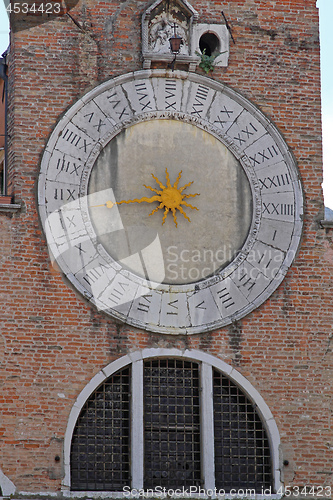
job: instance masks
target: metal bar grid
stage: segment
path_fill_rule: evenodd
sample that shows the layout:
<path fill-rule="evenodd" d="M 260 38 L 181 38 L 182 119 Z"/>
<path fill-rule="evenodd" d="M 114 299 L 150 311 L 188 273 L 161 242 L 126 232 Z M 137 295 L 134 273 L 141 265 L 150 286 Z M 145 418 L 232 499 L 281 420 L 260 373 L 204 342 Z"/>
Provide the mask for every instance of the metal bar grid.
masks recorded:
<path fill-rule="evenodd" d="M 147 360 L 144 365 L 144 419 L 145 474 L 144 483 L 145 488 L 153 488 L 159 486 L 171 488 L 180 488 L 195 485 L 201 485 L 200 440 L 199 371 L 198 364 L 187 361 L 171 359 Z"/>
<path fill-rule="evenodd" d="M 78 491 L 117 491 L 130 484 L 130 457 L 129 452 L 130 420 L 130 368 L 126 367 L 112 376 L 95 391 L 86 402 L 78 419 L 73 435 L 71 453 L 71 489 Z"/>
<path fill-rule="evenodd" d="M 265 430 L 256 409 L 249 399 L 244 395 L 238 387 L 221 373 L 214 369 L 213 375 L 214 429 L 215 451 L 215 473 L 216 487 L 230 493 L 230 488 L 242 488 L 255 489 L 257 493 L 262 493 L 262 488 L 272 487 L 272 476 L 269 441 Z"/>

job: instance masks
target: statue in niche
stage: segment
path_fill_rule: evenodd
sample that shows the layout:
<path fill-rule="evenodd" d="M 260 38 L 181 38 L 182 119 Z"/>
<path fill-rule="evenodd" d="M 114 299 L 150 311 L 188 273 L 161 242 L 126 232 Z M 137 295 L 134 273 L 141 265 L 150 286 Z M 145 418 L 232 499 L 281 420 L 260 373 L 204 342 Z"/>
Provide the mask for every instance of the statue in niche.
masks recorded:
<path fill-rule="evenodd" d="M 174 22 L 170 21 L 165 17 L 158 22 L 154 23 L 151 27 L 149 31 L 149 51 L 156 53 L 166 53 L 170 54 L 170 45 L 169 40 L 174 34 Z M 182 42 L 179 53 L 182 54 L 188 55 L 189 53 L 187 34 L 184 28 L 176 24 L 176 34 L 182 38 Z"/>

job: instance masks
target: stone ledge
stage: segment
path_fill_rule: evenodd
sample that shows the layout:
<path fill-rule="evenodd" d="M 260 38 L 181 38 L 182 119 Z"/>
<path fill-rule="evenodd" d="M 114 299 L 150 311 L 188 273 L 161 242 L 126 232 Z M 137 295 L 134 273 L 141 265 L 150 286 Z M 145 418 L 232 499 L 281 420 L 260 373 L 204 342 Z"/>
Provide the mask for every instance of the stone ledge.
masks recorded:
<path fill-rule="evenodd" d="M 1 204 L 0 202 L 0 213 L 3 212 L 16 212 L 21 209 L 21 204 Z"/>
<path fill-rule="evenodd" d="M 333 230 L 333 220 L 321 220 L 320 223 L 323 228 L 332 228 Z"/>

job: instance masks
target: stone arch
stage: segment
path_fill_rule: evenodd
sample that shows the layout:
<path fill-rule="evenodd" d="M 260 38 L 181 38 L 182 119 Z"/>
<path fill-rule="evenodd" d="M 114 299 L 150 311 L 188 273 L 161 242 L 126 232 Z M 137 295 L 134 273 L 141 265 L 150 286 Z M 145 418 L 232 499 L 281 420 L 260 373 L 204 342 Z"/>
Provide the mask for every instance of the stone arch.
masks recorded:
<path fill-rule="evenodd" d="M 207 373 L 215 368 L 233 382 L 255 406 L 265 429 L 269 440 L 271 464 L 274 491 L 278 491 L 281 486 L 279 459 L 280 438 L 278 429 L 272 413 L 262 397 L 247 379 L 235 369 L 221 360 L 211 355 L 195 350 L 187 350 L 156 348 L 150 348 L 128 354 L 112 362 L 95 375 L 81 392 L 73 406 L 69 418 L 64 443 L 64 460 L 65 476 L 63 482 L 63 492 L 70 491 L 71 483 L 70 465 L 71 461 L 71 446 L 73 434 L 78 418 L 85 403 L 98 387 L 114 374 L 128 365 L 132 365 L 132 378 L 135 379 L 142 374 L 142 363 L 151 358 L 177 358 L 200 363 Z M 138 488 L 143 479 L 143 472 L 139 470 L 141 466 L 133 467 L 137 469 L 131 472 L 135 482 L 134 487 Z M 140 434 L 140 410 L 143 416 L 143 409 L 139 407 L 139 412 L 134 415 L 133 426 L 137 421 L 137 428 L 131 430 L 133 434 Z M 143 393 L 143 389 L 138 383 L 133 392 L 133 404 L 137 404 Z M 136 452 L 143 452 L 143 443 L 139 442 Z M 208 472 L 211 465 L 208 460 L 206 466 Z M 204 435 L 201 441 L 205 441 Z"/>

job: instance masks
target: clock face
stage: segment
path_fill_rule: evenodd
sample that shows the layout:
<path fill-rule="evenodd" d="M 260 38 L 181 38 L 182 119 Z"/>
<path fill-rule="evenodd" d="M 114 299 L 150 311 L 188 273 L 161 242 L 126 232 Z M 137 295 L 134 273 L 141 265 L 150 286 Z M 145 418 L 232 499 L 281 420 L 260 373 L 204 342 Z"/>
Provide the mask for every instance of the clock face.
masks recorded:
<path fill-rule="evenodd" d="M 99 86 L 76 103 L 57 124 L 44 152 L 39 179 L 39 209 L 51 255 L 74 286 L 99 309 L 114 317 L 140 328 L 168 334 L 194 334 L 220 327 L 243 317 L 264 302 L 281 282 L 297 251 L 302 229 L 302 193 L 295 162 L 280 134 L 261 112 L 248 101 L 230 89 L 207 78 L 180 72 L 163 72 L 156 70 L 124 75 Z"/>
<path fill-rule="evenodd" d="M 212 135 L 194 125 L 174 120 L 160 120 L 156 119 L 131 126 L 111 140 L 98 157 L 90 173 L 87 192 L 94 201 L 90 203 L 89 215 L 96 234 L 105 249 L 114 260 L 120 261 L 145 249 L 157 238 L 161 247 L 161 255 L 150 268 L 149 280 L 170 284 L 186 284 L 206 278 L 233 260 L 244 244 L 251 226 L 253 201 L 250 183 L 240 163 L 224 145 Z M 111 228 L 115 210 L 99 206 L 99 196 L 105 187 L 112 188 L 115 200 L 124 201 L 146 198 L 152 202 L 121 203 L 117 207 L 124 228 L 115 233 Z M 175 184 L 181 171 L 177 192 L 185 197 L 175 210 L 175 218 L 171 210 L 165 215 L 165 206 L 158 208 L 163 198 L 163 186 L 167 189 L 167 174 L 171 185 Z M 142 276 L 142 263 L 134 260 L 128 263 L 128 269 Z M 183 186 L 193 183 L 182 191 Z M 150 214 L 155 208 L 158 213 Z M 164 268 L 164 278 L 160 274 Z"/>

